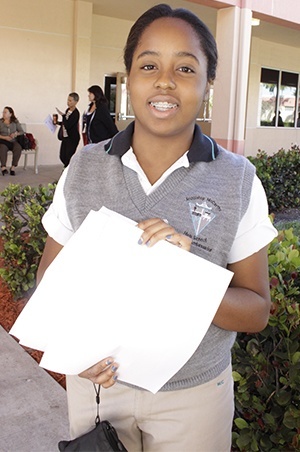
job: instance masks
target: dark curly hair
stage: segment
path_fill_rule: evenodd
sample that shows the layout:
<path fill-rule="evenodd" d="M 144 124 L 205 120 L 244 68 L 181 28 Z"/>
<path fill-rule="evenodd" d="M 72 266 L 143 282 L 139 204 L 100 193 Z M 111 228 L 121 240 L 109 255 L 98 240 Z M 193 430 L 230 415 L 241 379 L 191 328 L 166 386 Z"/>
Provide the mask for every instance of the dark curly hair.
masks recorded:
<path fill-rule="evenodd" d="M 124 50 L 124 62 L 128 75 L 130 72 L 132 64 L 133 55 L 140 41 L 142 35 L 146 28 L 157 19 L 164 18 L 175 18 L 183 20 L 191 26 L 199 39 L 200 46 L 207 59 L 207 77 L 209 81 L 213 81 L 216 76 L 216 72 L 218 57 L 216 42 L 212 34 L 206 25 L 194 14 L 190 11 L 182 8 L 172 9 L 168 4 L 159 4 L 149 9 L 139 17 L 130 30 Z"/>

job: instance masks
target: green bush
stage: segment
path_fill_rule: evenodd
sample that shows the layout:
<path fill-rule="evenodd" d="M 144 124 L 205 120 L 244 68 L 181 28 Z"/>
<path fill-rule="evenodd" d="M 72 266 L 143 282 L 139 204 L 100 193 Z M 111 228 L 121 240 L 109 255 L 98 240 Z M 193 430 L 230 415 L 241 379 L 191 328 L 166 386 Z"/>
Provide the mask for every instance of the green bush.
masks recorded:
<path fill-rule="evenodd" d="M 269 205 L 270 211 L 273 212 L 279 211 L 285 208 L 300 208 L 300 151 L 299 146 L 294 145 L 286 152 L 283 148 L 270 157 L 265 151 L 259 151 L 256 157 L 247 157 L 256 167 L 258 177 L 260 178 L 265 189 Z"/>
<path fill-rule="evenodd" d="M 3 249 L 1 256 L 4 262 L 4 266 L 0 270 L 0 275 L 8 285 L 9 288 L 15 298 L 28 294 L 35 285 L 35 277 L 39 260 L 43 251 L 46 238 L 46 233 L 41 223 L 41 219 L 52 200 L 56 183 L 45 186 L 34 187 L 10 184 L 0 195 L 2 198 L 0 205 L 0 219 L 3 224 L 0 233 L 3 243 Z"/>
<path fill-rule="evenodd" d="M 268 326 L 260 334 L 238 334 L 237 340 L 233 350 L 233 374 L 235 382 L 236 409 L 233 433 L 233 449 L 246 452 L 255 451 L 300 451 L 300 311 L 300 268 L 299 237 L 293 234 L 293 229 L 288 229 L 280 232 L 270 245 L 269 254 L 269 264 L 270 286 L 272 302 L 272 310 Z"/>

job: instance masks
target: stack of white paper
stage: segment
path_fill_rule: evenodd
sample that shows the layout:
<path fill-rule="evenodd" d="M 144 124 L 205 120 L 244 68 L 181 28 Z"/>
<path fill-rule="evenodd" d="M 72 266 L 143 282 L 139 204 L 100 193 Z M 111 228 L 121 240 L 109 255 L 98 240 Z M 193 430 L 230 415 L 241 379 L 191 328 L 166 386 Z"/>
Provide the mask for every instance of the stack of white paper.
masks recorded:
<path fill-rule="evenodd" d="M 231 272 L 181 249 L 165 241 L 161 241 L 152 247 L 137 245 L 142 231 L 130 220 L 104 208 L 97 212 L 91 211 L 80 227 L 48 268 L 40 284 L 11 329 L 10 333 L 20 339 L 20 343 L 44 352 L 40 365 L 52 371 L 68 374 L 78 374 L 107 356 L 113 356 L 119 364 L 119 379 L 144 388 L 155 393 L 181 368 L 192 355 L 205 335 L 232 277 Z"/>

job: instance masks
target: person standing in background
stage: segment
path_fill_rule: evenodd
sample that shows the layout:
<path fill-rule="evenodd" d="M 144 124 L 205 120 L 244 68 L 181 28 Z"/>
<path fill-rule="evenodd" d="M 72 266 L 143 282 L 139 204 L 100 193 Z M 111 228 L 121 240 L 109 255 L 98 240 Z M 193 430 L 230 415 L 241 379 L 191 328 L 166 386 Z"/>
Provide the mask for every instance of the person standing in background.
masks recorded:
<path fill-rule="evenodd" d="M 18 164 L 21 155 L 22 149 L 21 145 L 17 142 L 17 136 L 24 134 L 24 132 L 20 123 L 16 117 L 14 111 L 11 107 L 6 106 L 3 111 L 3 116 L 0 120 L 0 158 L 2 175 L 4 176 L 9 173 L 6 166 L 8 150 L 12 151 L 13 157 L 12 161 L 12 165 L 10 169 L 10 175 L 15 176 L 15 168 Z"/>
<path fill-rule="evenodd" d="M 88 108 L 83 117 L 83 136 L 84 144 L 97 143 L 113 137 L 118 131 L 118 130 L 110 114 L 108 107 L 108 102 L 100 86 L 96 85 L 92 85 L 88 90 L 89 95 L 88 95 L 90 103 Z"/>
<path fill-rule="evenodd" d="M 75 92 L 71 92 L 68 97 L 67 102 L 68 107 L 65 113 L 56 108 L 57 112 L 62 116 L 62 121 L 56 124 L 61 124 L 62 128 L 62 133 L 59 139 L 61 139 L 60 155 L 60 159 L 66 168 L 67 167 L 73 154 L 75 153 L 80 140 L 79 125 L 80 114 L 76 106 L 79 100 L 79 95 Z"/>

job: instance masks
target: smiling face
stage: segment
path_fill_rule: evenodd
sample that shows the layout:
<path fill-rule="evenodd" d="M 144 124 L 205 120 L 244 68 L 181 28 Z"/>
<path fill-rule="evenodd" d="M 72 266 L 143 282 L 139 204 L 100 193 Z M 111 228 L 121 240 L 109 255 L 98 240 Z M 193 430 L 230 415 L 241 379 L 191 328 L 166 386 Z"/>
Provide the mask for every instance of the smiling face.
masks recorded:
<path fill-rule="evenodd" d="M 181 134 L 192 135 L 196 119 L 205 96 L 208 92 L 209 84 L 207 78 L 207 59 L 201 48 L 199 39 L 190 25 L 181 19 L 173 18 L 159 18 L 146 28 L 133 55 L 132 64 L 128 79 L 128 87 L 132 104 L 135 114 L 135 131 L 140 131 L 157 136 L 177 136 Z"/>

